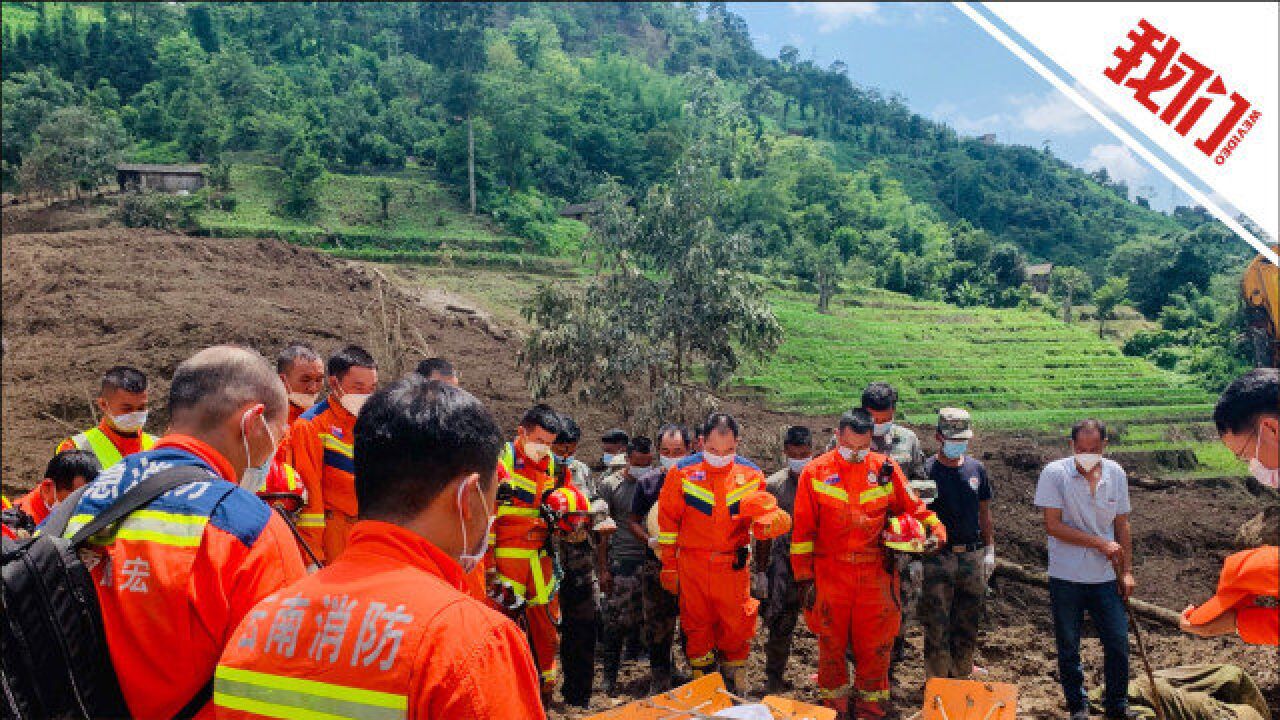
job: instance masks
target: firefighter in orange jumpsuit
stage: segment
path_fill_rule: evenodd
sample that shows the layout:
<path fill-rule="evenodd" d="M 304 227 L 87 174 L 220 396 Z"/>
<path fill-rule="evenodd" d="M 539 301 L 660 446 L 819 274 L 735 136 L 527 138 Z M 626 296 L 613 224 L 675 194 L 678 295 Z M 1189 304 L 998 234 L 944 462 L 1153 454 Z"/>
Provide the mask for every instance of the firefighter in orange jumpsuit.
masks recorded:
<path fill-rule="evenodd" d="M 492 573 L 491 583 L 508 586 L 513 594 L 524 599 L 529 640 L 541 679 L 541 693 L 549 701 L 557 676 L 559 605 L 557 595 L 558 585 L 552 555 L 548 552 L 550 531 L 541 509 L 544 495 L 556 488 L 556 469 L 550 448 L 561 428 L 559 415 L 546 405 L 538 404 L 529 409 L 522 418 L 516 439 L 504 446 L 499 460 L 506 474 L 491 535 L 491 552 L 485 563 Z"/>
<path fill-rule="evenodd" d="M 929 544 L 945 543 L 945 528 L 912 490 L 900 467 L 885 455 L 869 451 L 874 420 L 866 410 L 857 408 L 840 417 L 836 448 L 812 460 L 800 474 L 794 508 L 791 560 L 807 623 L 819 638 L 818 689 L 826 704 L 846 715 L 850 708 L 846 652 L 851 649 L 857 674 L 853 687 L 855 718 L 883 718 L 889 696 L 889 666 L 892 647 L 900 622 L 898 578 L 886 556 L 882 537 L 891 517 L 901 515 L 914 518 L 930 532 Z"/>
<path fill-rule="evenodd" d="M 364 402 L 377 386 L 377 367 L 372 355 L 355 345 L 344 348 L 329 358 L 327 365 L 329 396 L 303 413 L 292 425 L 287 436 L 292 462 L 306 488 L 306 502 L 299 515 L 298 528 L 305 542 L 327 563 L 337 558 L 345 547 L 347 537 L 358 513 L 353 477 L 354 467 L 353 433 L 356 416 Z"/>
<path fill-rule="evenodd" d="M 730 687 L 739 693 L 745 689 L 745 666 L 754 634 L 759 603 L 750 594 L 750 570 L 747 563 L 752 532 L 761 540 L 778 536 L 790 529 L 790 518 L 768 495 L 760 468 L 736 454 L 739 426 L 731 415 L 713 412 L 704 428 L 704 450 L 677 463 L 668 473 L 658 499 L 659 548 L 661 564 L 660 581 L 668 591 L 678 596 L 681 624 L 686 637 L 686 654 L 696 678 L 713 671 L 718 652 L 721 671 Z"/>
<path fill-rule="evenodd" d="M 503 441 L 502 432 L 487 410 L 467 392 L 410 374 L 372 397 L 357 424 L 355 446 L 360 455 L 361 518 L 352 531 L 347 549 L 335 563 L 256 604 L 228 638 L 215 674 L 214 701 L 218 718 L 375 718 L 501 720 L 542 720 L 545 716 L 538 697 L 538 678 L 524 637 L 515 624 L 466 592 L 466 572 L 482 560 L 498 487 L 494 471 Z"/>

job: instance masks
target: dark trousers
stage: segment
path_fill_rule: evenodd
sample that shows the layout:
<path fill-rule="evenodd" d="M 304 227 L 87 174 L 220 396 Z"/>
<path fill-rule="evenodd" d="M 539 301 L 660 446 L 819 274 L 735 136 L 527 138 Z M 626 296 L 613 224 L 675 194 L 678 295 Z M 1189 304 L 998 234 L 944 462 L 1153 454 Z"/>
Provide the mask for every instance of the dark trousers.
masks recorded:
<path fill-rule="evenodd" d="M 1080 646 L 1084 614 L 1087 610 L 1098 633 L 1104 652 L 1104 710 L 1106 714 L 1122 716 L 1127 708 L 1127 690 L 1129 679 L 1129 657 L 1128 620 L 1117 582 L 1079 583 L 1050 577 L 1050 595 L 1060 679 L 1069 712 L 1074 712 L 1088 707 L 1080 652 Z"/>
<path fill-rule="evenodd" d="M 589 584 L 584 587 L 565 586 L 560 597 L 562 610 L 560 657 L 563 669 L 563 682 L 561 693 L 566 703 L 583 707 L 588 705 L 593 689 L 595 653 L 599 625 L 595 603 L 593 586 Z"/>

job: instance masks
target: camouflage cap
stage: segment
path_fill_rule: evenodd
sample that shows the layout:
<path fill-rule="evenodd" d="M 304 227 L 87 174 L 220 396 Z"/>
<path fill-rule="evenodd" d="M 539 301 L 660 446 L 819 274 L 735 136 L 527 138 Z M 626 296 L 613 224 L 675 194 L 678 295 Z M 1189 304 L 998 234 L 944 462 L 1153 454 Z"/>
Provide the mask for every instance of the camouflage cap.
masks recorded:
<path fill-rule="evenodd" d="M 937 428 L 938 432 L 947 440 L 961 440 L 973 438 L 970 415 L 968 411 L 960 408 L 948 408 L 939 409 Z"/>

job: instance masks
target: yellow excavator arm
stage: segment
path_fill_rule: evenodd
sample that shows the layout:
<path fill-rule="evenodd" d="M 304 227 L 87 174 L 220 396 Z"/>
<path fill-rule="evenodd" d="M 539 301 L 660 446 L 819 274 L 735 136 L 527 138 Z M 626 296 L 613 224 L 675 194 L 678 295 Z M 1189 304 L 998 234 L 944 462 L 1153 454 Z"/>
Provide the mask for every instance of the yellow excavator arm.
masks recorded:
<path fill-rule="evenodd" d="M 1241 290 L 1247 318 L 1257 337 L 1265 343 L 1260 347 L 1255 344 L 1255 362 L 1273 367 L 1280 366 L 1280 340 L 1277 335 L 1280 328 L 1280 269 L 1263 256 L 1259 254 L 1246 268 L 1242 279 Z"/>

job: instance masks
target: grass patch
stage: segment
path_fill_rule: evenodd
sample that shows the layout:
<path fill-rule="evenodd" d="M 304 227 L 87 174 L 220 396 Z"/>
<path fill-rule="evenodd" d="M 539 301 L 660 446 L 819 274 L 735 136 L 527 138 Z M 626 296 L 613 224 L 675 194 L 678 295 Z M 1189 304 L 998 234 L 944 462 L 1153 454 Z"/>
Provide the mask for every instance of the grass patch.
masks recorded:
<path fill-rule="evenodd" d="M 503 233 L 481 217 L 470 216 L 459 209 L 454 199 L 422 170 L 407 170 L 393 175 L 375 176 L 326 173 L 319 182 L 317 210 L 305 219 L 286 216 L 280 209 L 280 190 L 285 176 L 275 167 L 236 164 L 232 170 L 233 210 L 206 209 L 196 217 L 201 233 L 226 237 L 275 237 L 291 242 L 347 251 L 393 251 L 406 254 L 384 256 L 387 261 L 405 262 L 414 257 L 412 253 L 439 253 L 453 251 L 517 254 L 527 252 L 525 241 Z M 393 192 L 384 221 L 377 189 L 385 182 Z"/>

